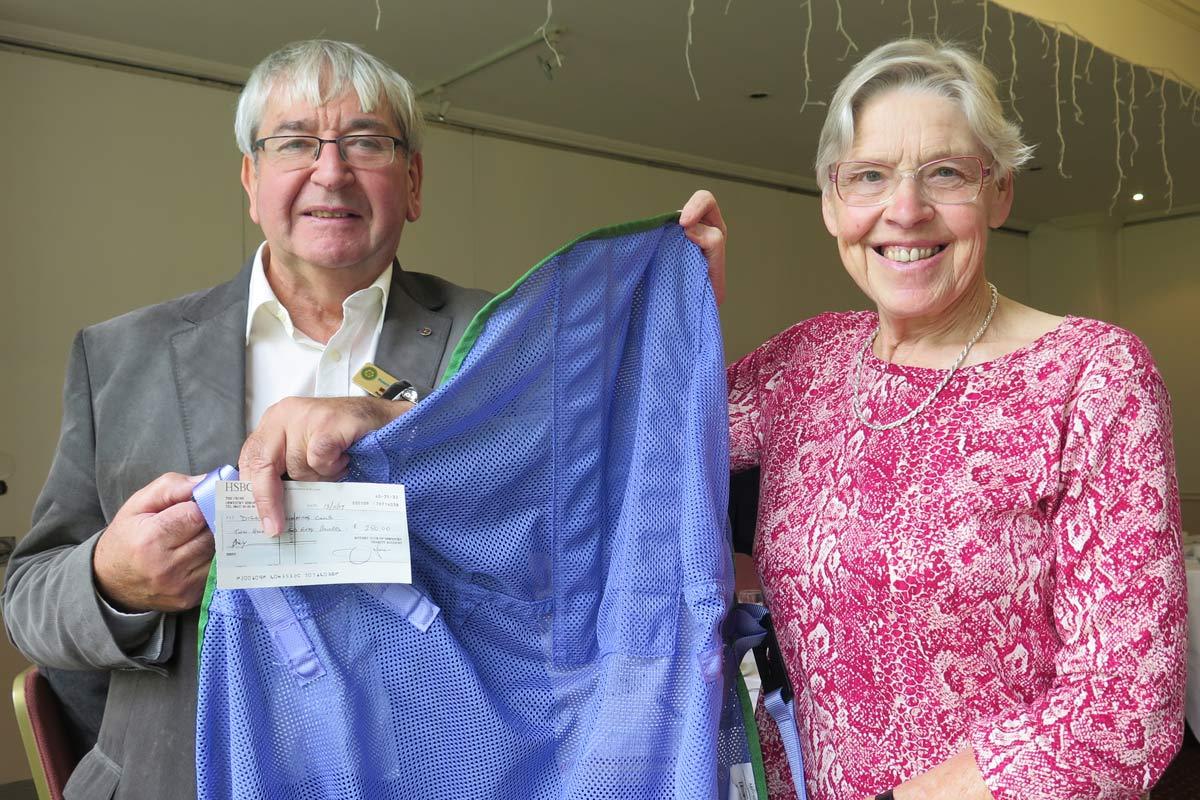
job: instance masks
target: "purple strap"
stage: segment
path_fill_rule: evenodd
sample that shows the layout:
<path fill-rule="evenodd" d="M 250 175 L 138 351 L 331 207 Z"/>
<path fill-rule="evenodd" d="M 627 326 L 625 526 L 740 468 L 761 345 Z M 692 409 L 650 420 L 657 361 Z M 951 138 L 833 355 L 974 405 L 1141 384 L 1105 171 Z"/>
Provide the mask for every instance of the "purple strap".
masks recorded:
<path fill-rule="evenodd" d="M 784 702 L 780 688 L 763 693 L 763 705 L 776 723 L 785 751 L 796 792 L 797 800 L 807 800 L 803 762 L 794 708 L 794 699 Z M 738 664 L 749 650 L 763 641 L 768 633 L 760 621 L 767 612 L 766 607 L 758 604 L 738 603 L 731 610 L 725 622 L 725 636 L 730 640 Z"/>
<path fill-rule="evenodd" d="M 218 481 L 237 480 L 239 476 L 238 470 L 232 466 L 226 465 L 212 471 L 205 476 L 193 489 L 193 498 L 201 510 L 211 532 L 215 535 L 216 523 L 215 519 L 216 511 L 216 493 Z"/>
<path fill-rule="evenodd" d="M 297 677 L 304 683 L 325 675 L 325 670 L 301 622 L 280 588 L 276 586 L 243 590 L 254 606 L 262 623 L 267 627 L 277 648 Z M 363 584 L 359 588 L 378 598 L 404 617 L 422 633 L 426 632 L 440 612 L 440 608 L 413 586 L 405 584 Z M 234 467 L 226 465 L 211 472 L 193 488 L 193 497 L 200 508 L 211 531 L 215 534 L 216 524 L 216 489 L 218 481 L 237 480 L 240 474 Z"/>
<path fill-rule="evenodd" d="M 794 711 L 793 701 L 783 702 L 780 690 L 775 690 L 764 695 L 764 706 L 776 723 L 785 750 L 798 800 L 807 800 L 803 763 Z"/>
<path fill-rule="evenodd" d="M 440 608 L 414 587 L 408 584 L 361 584 L 359 588 L 372 595 L 392 608 L 422 633 L 426 632 L 440 612 Z"/>
<path fill-rule="evenodd" d="M 299 680 L 305 683 L 325 675 L 325 671 L 300 621 L 281 590 L 277 586 L 244 590 L 257 612 L 261 622 L 266 626 L 278 650 Z M 193 490 L 193 497 L 202 511 L 210 530 L 215 534 L 216 524 L 216 489 L 218 481 L 238 479 L 239 473 L 234 467 L 226 465 L 210 472 Z"/>

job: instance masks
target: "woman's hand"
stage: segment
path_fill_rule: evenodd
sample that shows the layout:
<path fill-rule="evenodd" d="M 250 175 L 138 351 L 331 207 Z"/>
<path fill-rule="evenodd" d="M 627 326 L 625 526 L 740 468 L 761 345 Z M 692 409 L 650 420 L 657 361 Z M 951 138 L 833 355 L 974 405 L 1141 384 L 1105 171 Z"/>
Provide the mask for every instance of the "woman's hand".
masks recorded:
<path fill-rule="evenodd" d="M 972 748 L 967 746 L 949 759 L 897 786 L 893 791 L 895 800 L 994 800 L 977 766 Z"/>
<path fill-rule="evenodd" d="M 706 190 L 698 190 L 689 199 L 682 209 L 679 223 L 684 228 L 686 237 L 700 248 L 708 264 L 708 272 L 717 305 L 721 305 L 724 299 L 725 289 L 725 249 L 727 230 L 719 207 L 713 194 Z"/>

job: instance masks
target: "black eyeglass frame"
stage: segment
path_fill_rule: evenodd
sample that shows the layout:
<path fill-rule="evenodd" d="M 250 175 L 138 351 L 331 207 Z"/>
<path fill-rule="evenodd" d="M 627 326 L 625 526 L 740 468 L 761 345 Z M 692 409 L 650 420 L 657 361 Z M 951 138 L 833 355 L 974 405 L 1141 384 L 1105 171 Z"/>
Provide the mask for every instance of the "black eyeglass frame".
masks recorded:
<path fill-rule="evenodd" d="M 315 163 L 319 160 L 324 144 L 335 144 L 338 150 L 339 157 L 347 164 L 354 166 L 351 161 L 347 158 L 343 143 L 349 140 L 369 138 L 374 139 L 387 139 L 393 141 L 393 147 L 390 161 L 368 168 L 376 168 L 388 166 L 395 162 L 395 155 L 398 149 L 408 156 L 408 144 L 405 139 L 384 134 L 349 134 L 330 139 L 304 134 L 281 134 L 261 138 L 254 141 L 252 145 L 252 150 L 266 152 L 266 142 L 277 139 L 301 139 L 312 140 L 318 142 L 315 154 L 310 164 L 294 168 L 300 169 Z"/>

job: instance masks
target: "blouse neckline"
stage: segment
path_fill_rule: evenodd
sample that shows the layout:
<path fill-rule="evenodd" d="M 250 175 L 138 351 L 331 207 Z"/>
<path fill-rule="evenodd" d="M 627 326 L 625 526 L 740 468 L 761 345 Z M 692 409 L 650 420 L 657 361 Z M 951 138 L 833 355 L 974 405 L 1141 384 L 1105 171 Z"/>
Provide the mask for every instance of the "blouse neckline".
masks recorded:
<path fill-rule="evenodd" d="M 1066 315 L 1057 325 L 1028 344 L 993 359 L 959 369 L 954 377 L 986 374 L 991 371 L 1005 367 L 1033 356 L 1043 349 L 1053 340 L 1063 335 L 1084 319 L 1071 315 Z M 948 367 L 940 368 L 900 365 L 885 361 L 874 354 L 873 350 L 868 350 L 864 355 L 863 362 L 865 367 L 876 372 L 898 375 L 921 381 L 937 381 L 943 378 Z M 878 323 L 877 315 L 869 313 L 873 321 L 872 328 Z M 865 345 L 865 337 L 858 342 L 857 347 L 861 350 Z"/>

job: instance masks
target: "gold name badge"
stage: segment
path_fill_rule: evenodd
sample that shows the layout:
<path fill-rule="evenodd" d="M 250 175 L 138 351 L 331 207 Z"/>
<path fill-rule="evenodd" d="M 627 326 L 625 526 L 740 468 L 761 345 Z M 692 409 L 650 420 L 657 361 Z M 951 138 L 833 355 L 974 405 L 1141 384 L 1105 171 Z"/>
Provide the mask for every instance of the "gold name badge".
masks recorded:
<path fill-rule="evenodd" d="M 380 367 L 368 362 L 362 366 L 352 379 L 355 384 L 373 396 L 382 397 L 384 393 L 392 384 L 396 383 L 398 379 L 388 373 Z"/>

